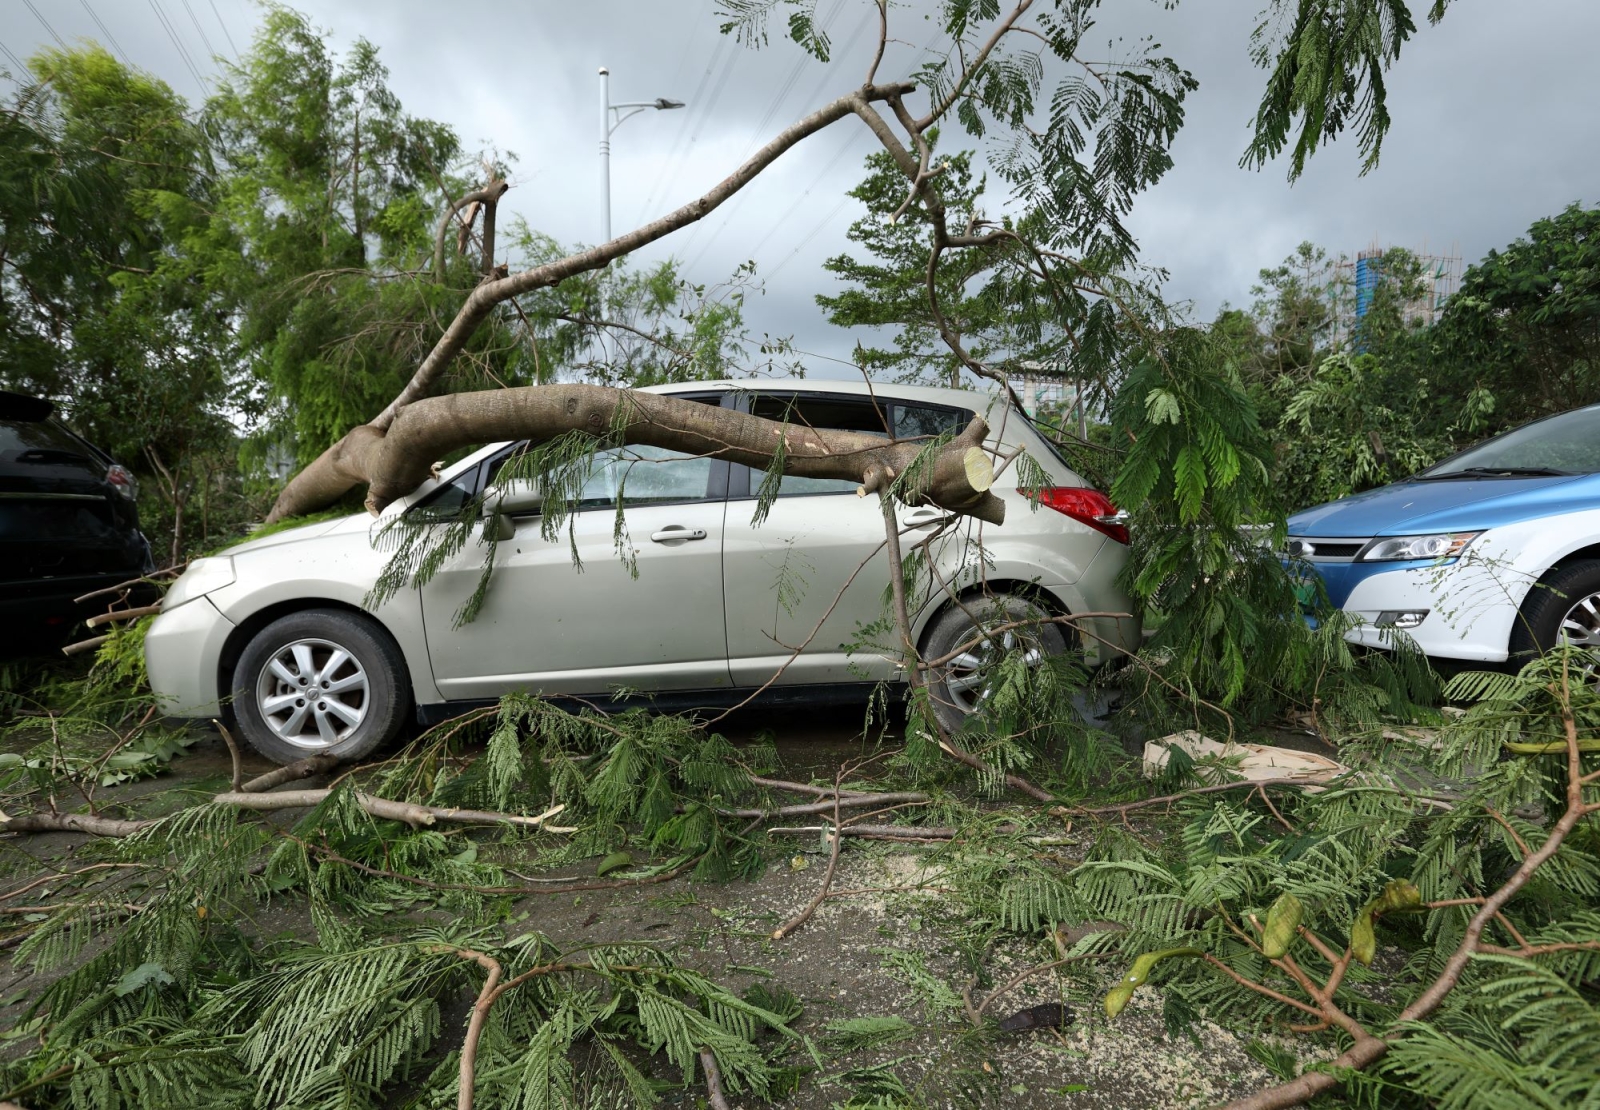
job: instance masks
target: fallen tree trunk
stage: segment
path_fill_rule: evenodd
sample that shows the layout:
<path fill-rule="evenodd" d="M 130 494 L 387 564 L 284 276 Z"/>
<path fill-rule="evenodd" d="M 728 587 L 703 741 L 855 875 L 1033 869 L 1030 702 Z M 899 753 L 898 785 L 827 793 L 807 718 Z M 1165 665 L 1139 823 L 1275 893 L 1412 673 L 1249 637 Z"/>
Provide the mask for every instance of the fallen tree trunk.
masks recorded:
<path fill-rule="evenodd" d="M 927 445 L 915 440 L 897 441 L 861 432 L 816 431 L 678 397 L 583 384 L 557 384 L 454 394 L 419 400 L 407 406 L 384 431 L 370 424 L 355 429 L 297 477 L 290 487 L 300 490 L 290 508 L 296 512 L 312 504 L 326 504 L 362 483 L 368 485 L 367 507 L 375 514 L 428 479 L 432 462 L 458 448 L 506 440 L 547 441 L 570 431 L 587 432 L 610 443 L 648 445 L 693 455 L 717 457 L 764 470 L 781 451 L 785 474 L 856 481 L 866 493 L 887 489 Z M 908 498 L 998 524 L 1004 520 L 1004 503 L 990 491 L 994 468 L 982 445 L 989 428 L 976 416 L 962 433 L 939 450 Z M 268 521 L 285 515 L 286 490 Z"/>

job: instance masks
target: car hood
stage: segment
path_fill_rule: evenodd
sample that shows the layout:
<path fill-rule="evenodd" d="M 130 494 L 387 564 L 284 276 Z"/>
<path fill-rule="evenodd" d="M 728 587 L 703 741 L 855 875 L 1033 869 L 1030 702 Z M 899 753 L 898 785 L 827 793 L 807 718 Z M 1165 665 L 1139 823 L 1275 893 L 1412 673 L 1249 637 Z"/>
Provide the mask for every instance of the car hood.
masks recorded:
<path fill-rule="evenodd" d="M 1290 534 L 1298 536 L 1367 538 L 1372 536 L 1479 530 L 1580 509 L 1600 507 L 1600 475 L 1548 477 L 1460 479 L 1400 482 L 1296 513 L 1288 519 Z"/>
<path fill-rule="evenodd" d="M 286 544 L 318 538 L 337 531 L 348 531 L 355 527 L 364 529 L 370 526 L 372 518 L 365 512 L 335 519 L 319 521 L 279 531 L 235 545 L 220 553 L 229 556 L 236 556 Z"/>

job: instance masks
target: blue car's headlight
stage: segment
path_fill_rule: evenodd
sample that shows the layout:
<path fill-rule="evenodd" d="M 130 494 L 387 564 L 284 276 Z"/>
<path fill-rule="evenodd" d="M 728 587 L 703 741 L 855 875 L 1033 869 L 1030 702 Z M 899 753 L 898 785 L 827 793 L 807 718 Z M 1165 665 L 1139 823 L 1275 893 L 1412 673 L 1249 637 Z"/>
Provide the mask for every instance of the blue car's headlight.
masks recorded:
<path fill-rule="evenodd" d="M 1357 556 L 1357 561 L 1445 560 L 1457 557 L 1481 532 L 1460 532 L 1398 537 L 1384 537 L 1375 539 L 1366 545 Z"/>

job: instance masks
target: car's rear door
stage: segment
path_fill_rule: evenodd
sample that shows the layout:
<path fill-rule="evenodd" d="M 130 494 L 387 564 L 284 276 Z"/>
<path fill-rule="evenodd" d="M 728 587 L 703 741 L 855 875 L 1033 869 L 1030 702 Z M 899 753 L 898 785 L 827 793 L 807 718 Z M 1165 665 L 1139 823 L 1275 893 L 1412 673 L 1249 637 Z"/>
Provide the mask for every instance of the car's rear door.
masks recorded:
<path fill-rule="evenodd" d="M 730 671 L 737 686 L 760 687 L 782 669 L 777 685 L 830 684 L 890 678 L 899 663 L 892 655 L 892 637 L 881 630 L 863 636 L 884 614 L 883 596 L 888 580 L 884 522 L 876 496 L 858 497 L 854 482 L 786 476 L 764 522 L 752 526 L 762 474 L 737 466 L 732 468 L 723 567 Z M 741 398 L 756 415 L 817 428 L 859 431 L 906 439 L 964 428 L 972 413 L 958 409 L 863 396 L 774 390 Z M 936 563 L 947 576 L 959 566 L 969 529 L 962 520 L 931 546 Z M 933 508 L 900 508 L 901 527 L 919 527 L 901 540 L 907 551 L 936 527 L 943 514 Z"/>
<path fill-rule="evenodd" d="M 728 465 L 720 460 L 690 457 L 648 447 L 632 447 L 601 453 L 578 507 L 553 541 L 543 538 L 538 514 L 518 516 L 511 538 L 495 541 L 474 540 L 423 589 L 423 614 L 435 683 L 448 700 L 492 698 L 514 690 L 575 694 L 603 693 L 621 687 L 646 691 L 729 687 L 721 564 Z M 483 542 L 496 542 L 495 568 L 484 606 L 475 620 L 457 627 L 457 614 L 478 585 L 483 563 Z M 616 500 L 620 488 L 626 527 L 625 548 L 633 552 L 634 568 L 618 554 Z M 719 395 L 693 398 L 718 404 Z"/>

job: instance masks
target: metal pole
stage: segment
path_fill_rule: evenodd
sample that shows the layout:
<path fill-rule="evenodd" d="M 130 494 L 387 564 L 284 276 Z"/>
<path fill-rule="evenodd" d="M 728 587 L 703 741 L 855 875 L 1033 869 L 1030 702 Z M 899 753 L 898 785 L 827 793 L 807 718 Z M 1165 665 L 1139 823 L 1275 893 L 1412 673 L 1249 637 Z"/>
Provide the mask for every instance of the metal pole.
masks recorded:
<path fill-rule="evenodd" d="M 599 153 L 600 161 L 600 193 L 603 235 L 602 242 L 609 242 L 611 238 L 610 183 L 609 165 L 610 149 L 610 132 L 609 71 L 603 65 L 599 69 L 601 101 Z"/>

